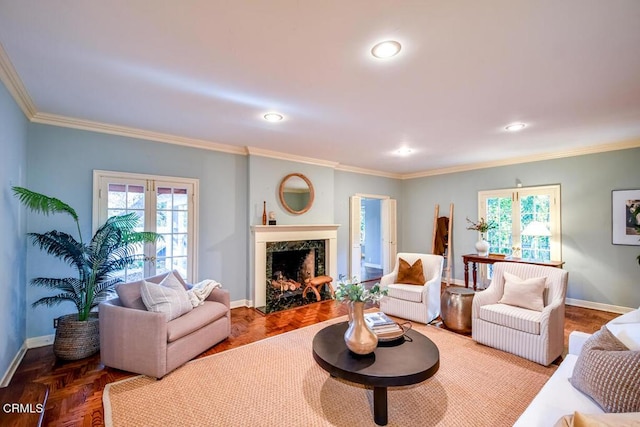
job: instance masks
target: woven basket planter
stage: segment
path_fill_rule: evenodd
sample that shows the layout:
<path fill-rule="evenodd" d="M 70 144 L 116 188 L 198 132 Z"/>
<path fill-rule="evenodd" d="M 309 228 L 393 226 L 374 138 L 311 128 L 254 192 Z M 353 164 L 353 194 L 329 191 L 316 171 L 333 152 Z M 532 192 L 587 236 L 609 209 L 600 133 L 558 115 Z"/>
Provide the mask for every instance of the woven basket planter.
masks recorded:
<path fill-rule="evenodd" d="M 92 313 L 87 321 L 77 321 L 78 314 L 65 315 L 58 318 L 58 325 L 56 331 L 53 349 L 54 353 L 58 358 L 66 360 L 78 360 L 92 355 L 99 351 L 100 344 L 99 335 L 99 322 L 97 313 Z"/>

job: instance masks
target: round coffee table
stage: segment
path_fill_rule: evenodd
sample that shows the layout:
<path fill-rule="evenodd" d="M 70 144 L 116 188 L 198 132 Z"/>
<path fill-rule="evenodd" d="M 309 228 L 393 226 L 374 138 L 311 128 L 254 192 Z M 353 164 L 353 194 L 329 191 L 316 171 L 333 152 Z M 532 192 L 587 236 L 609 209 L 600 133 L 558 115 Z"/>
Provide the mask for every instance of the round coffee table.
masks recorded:
<path fill-rule="evenodd" d="M 405 338 L 392 342 L 381 342 L 372 354 L 362 356 L 355 354 L 347 348 L 343 337 L 348 325 L 347 321 L 326 327 L 318 332 L 313 339 L 313 356 L 318 365 L 328 372 L 331 376 L 367 386 L 373 386 L 374 394 L 374 422 L 379 425 L 386 425 L 388 421 L 387 400 L 387 387 L 409 385 L 422 382 L 434 375 L 439 370 L 439 350 L 433 342 L 423 335 L 413 330 L 408 331 Z"/>

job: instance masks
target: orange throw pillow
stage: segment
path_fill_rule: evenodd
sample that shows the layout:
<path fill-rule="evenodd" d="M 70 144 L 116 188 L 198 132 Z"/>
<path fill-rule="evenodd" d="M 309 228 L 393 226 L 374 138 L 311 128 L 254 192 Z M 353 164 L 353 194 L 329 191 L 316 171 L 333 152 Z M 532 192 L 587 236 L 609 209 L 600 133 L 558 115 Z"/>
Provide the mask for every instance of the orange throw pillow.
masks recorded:
<path fill-rule="evenodd" d="M 418 259 L 412 266 L 406 261 L 400 257 L 399 263 L 400 261 L 396 283 L 403 284 L 419 285 L 422 286 L 426 281 L 424 276 L 423 269 L 422 260 Z"/>

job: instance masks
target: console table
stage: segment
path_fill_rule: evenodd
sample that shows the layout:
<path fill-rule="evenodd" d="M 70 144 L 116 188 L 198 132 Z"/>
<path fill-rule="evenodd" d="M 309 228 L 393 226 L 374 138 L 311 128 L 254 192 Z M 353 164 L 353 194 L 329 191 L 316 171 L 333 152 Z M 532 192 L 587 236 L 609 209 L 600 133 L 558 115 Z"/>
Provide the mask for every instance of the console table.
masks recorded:
<path fill-rule="evenodd" d="M 509 256 L 503 256 L 491 254 L 487 256 L 481 256 L 477 254 L 468 254 L 462 256 L 464 264 L 464 269 L 465 287 L 469 288 L 469 263 L 472 263 L 472 267 L 473 289 L 476 290 L 477 282 L 477 264 L 493 264 L 497 262 L 508 262 L 530 264 L 547 266 L 551 267 L 562 268 L 564 262 L 560 261 L 546 261 L 530 259 L 526 259 Z"/>

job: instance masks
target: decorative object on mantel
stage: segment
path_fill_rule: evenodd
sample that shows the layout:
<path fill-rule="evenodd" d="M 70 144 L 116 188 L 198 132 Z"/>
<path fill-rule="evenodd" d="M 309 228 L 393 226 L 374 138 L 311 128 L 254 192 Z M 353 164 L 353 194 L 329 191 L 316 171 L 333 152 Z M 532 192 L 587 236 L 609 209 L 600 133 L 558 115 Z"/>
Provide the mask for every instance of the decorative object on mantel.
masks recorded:
<path fill-rule="evenodd" d="M 271 225 L 275 225 L 277 224 L 276 219 L 275 213 L 274 211 L 270 211 L 268 215 L 269 219 L 268 224 Z"/>
<path fill-rule="evenodd" d="M 266 203 L 266 201 L 263 201 L 263 206 L 262 221 L 262 225 L 266 225 L 267 223 Z"/>
<path fill-rule="evenodd" d="M 349 305 L 349 326 L 344 335 L 344 337 L 347 348 L 354 353 L 361 355 L 369 354 L 374 351 L 378 343 L 378 337 L 368 326 L 364 318 L 364 306 L 366 302 L 372 302 L 377 303 L 384 296 L 388 293 L 388 289 L 382 289 L 379 283 L 375 284 L 370 290 L 365 288 L 363 284 L 357 282 L 355 278 L 349 280 L 345 280 L 342 274 L 335 293 L 336 300 L 347 302 Z"/>
<path fill-rule="evenodd" d="M 482 216 L 478 222 L 473 222 L 467 216 L 466 220 L 470 225 L 466 228 L 469 230 L 474 230 L 480 232 L 480 240 L 476 242 L 475 247 L 477 252 L 479 256 L 488 256 L 489 252 L 490 245 L 486 240 L 486 233 L 490 230 L 497 228 L 498 226 L 495 222 L 491 221 L 486 221 Z"/>

